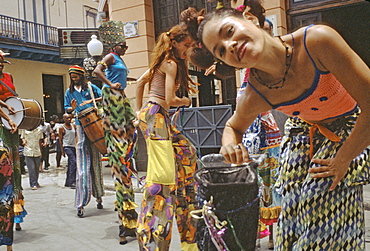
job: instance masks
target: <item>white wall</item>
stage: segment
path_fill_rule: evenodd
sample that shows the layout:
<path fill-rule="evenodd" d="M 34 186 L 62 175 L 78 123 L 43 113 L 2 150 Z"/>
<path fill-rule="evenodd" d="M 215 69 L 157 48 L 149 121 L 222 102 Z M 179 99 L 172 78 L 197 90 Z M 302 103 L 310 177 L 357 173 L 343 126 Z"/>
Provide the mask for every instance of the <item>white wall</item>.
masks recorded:
<path fill-rule="evenodd" d="M 65 91 L 69 84 L 68 71 L 69 66 L 60 64 L 48 63 L 26 60 L 8 58 L 9 61 L 11 61 L 11 65 L 5 64 L 4 72 L 8 72 L 12 74 L 17 93 L 18 93 L 21 98 L 31 98 L 37 100 L 43 107 L 43 89 L 42 74 L 60 75 L 63 76 L 64 88 Z"/>
<path fill-rule="evenodd" d="M 57 27 L 78 27 L 86 27 L 86 10 L 90 10 L 93 11 L 98 8 L 98 2 L 90 0 L 45 0 L 46 2 L 47 21 L 46 25 Z M 26 20 L 34 22 L 33 7 L 33 0 L 0 0 L 0 15 L 8 16 L 24 20 L 24 4 L 25 2 L 26 16 Z M 36 16 L 37 23 L 45 24 L 44 23 L 43 0 L 35 0 L 37 17 Z M 91 20 L 88 22 L 90 23 L 89 27 L 91 28 Z"/>

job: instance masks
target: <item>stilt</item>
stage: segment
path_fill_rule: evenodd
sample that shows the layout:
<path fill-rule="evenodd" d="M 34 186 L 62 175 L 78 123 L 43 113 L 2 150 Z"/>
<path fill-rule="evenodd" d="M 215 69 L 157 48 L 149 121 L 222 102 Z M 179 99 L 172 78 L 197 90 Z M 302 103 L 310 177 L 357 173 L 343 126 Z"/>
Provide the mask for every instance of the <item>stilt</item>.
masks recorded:
<path fill-rule="evenodd" d="M 270 233 L 269 237 L 268 248 L 270 250 L 274 250 L 274 246 L 273 233 L 273 225 L 270 225 L 269 228 Z"/>

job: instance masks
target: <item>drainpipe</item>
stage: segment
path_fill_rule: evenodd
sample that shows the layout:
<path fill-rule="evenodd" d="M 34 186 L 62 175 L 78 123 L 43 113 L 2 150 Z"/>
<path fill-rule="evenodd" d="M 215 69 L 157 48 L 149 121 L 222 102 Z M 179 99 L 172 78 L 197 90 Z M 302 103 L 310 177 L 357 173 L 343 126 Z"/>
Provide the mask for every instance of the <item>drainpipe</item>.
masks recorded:
<path fill-rule="evenodd" d="M 66 23 L 66 27 L 68 27 L 68 17 L 67 4 L 67 0 L 63 0 L 65 4 L 65 13 Z"/>

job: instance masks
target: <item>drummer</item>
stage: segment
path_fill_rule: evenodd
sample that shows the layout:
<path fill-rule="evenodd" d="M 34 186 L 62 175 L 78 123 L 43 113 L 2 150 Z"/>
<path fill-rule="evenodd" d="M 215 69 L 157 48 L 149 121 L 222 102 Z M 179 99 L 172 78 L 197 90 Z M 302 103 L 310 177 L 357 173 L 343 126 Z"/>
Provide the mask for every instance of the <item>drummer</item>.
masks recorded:
<path fill-rule="evenodd" d="M 77 64 L 69 67 L 69 73 L 71 82 L 69 87 L 66 91 L 64 101 L 65 112 L 74 114 L 76 118 L 75 120 L 76 128 L 76 148 L 77 170 L 76 181 L 75 202 L 75 206 L 77 209 L 77 215 L 82 218 L 84 214 L 84 207 L 89 203 L 92 194 L 96 199 L 98 209 L 103 209 L 102 196 L 104 195 L 102 173 L 101 155 L 98 151 L 86 136 L 80 122 L 77 117 L 79 113 L 88 108 L 93 107 L 93 101 L 90 93 L 94 93 L 95 101 L 101 101 L 101 90 L 95 85 L 85 79 L 85 70 Z"/>

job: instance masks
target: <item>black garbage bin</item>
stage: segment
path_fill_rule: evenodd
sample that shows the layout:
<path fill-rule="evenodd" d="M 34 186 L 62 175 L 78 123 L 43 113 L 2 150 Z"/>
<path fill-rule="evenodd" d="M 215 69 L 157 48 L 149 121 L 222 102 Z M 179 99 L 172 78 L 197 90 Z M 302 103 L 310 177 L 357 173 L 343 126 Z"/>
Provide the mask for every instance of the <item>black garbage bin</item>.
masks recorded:
<path fill-rule="evenodd" d="M 224 163 L 222 155 L 216 154 L 210 154 L 205 156 L 201 159 L 202 167 L 195 174 L 195 178 L 199 184 L 197 194 L 199 205 L 202 219 L 198 220 L 196 238 L 199 250 L 209 251 L 224 250 L 237 251 L 242 250 L 251 251 L 255 250 L 258 227 L 259 211 L 259 192 L 257 172 L 256 169 L 258 164 L 253 162 L 239 166 L 232 166 Z"/>

